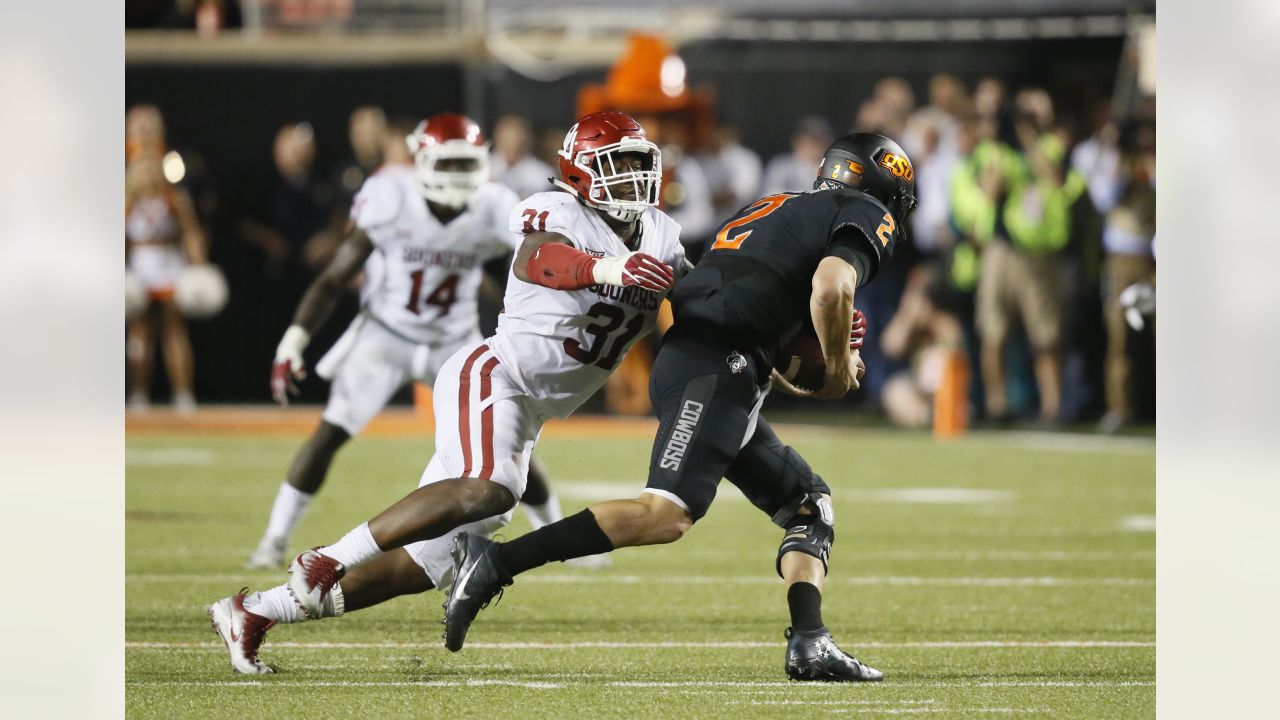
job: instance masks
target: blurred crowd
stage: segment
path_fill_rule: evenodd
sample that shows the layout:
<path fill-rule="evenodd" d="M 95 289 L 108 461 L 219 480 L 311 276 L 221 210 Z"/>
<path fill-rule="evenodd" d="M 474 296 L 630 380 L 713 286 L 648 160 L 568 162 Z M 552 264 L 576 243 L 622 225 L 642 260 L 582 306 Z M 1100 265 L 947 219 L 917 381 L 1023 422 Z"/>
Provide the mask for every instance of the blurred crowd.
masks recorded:
<path fill-rule="evenodd" d="M 869 372 L 856 404 L 886 413 L 895 423 L 926 427 L 933 419 L 935 396 L 958 360 L 973 371 L 959 374 L 976 422 L 1053 424 L 1095 422 L 1108 432 L 1154 416 L 1154 349 L 1150 302 L 1133 302 L 1155 293 L 1155 131 L 1152 111 L 1119 120 L 1106 107 L 1058 109 L 1047 92 L 1033 87 L 1010 89 L 994 77 L 968 84 L 942 73 L 928 80 L 923 99 L 902 78 L 883 78 L 850 118 L 835 126 L 826 117 L 804 117 L 794 126 L 789 151 L 766 159 L 740 142 L 738 128 L 726 123 L 699 129 L 673 115 L 636 116 L 664 151 L 663 206 L 681 225 L 690 256 L 696 258 L 721 221 L 762 194 L 810 189 L 822 152 L 835 137 L 851 129 L 879 132 L 899 140 L 914 162 L 919 207 L 911 219 L 910 242 L 857 297 L 871 327 L 863 353 Z M 412 162 L 403 140 L 417 119 L 388 118 L 378 107 L 363 106 L 351 112 L 345 158 L 331 169 L 316 168 L 316 136 L 305 121 L 279 127 L 272 143 L 271 174 L 240 218 L 221 223 L 212 258 L 221 244 L 233 245 L 243 261 L 230 303 L 267 348 L 282 331 L 307 284 L 327 263 L 344 235 L 351 201 L 364 180 L 382 164 Z M 170 150 L 160 109 L 145 105 L 130 108 L 127 120 L 127 230 L 131 268 L 148 286 L 154 306 L 130 324 L 131 397 L 135 408 L 147 406 L 154 338 L 160 336 L 174 402 L 192 404 L 191 347 L 181 318 L 166 301 L 165 274 L 155 269 L 206 262 L 205 237 L 217 199 L 210 198 L 197 153 Z M 523 116 L 505 114 L 490 125 L 492 177 L 523 196 L 548 189 L 565 127 L 534 128 Z M 266 355 L 244 365 L 251 372 L 269 364 Z"/>

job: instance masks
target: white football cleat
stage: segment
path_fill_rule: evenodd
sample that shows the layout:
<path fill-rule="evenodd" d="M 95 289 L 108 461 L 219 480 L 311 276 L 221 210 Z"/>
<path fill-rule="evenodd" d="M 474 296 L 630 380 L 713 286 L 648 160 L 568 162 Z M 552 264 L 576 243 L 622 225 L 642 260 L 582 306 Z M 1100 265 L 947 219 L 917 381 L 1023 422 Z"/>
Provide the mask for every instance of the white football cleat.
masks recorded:
<path fill-rule="evenodd" d="M 243 607 L 246 587 L 238 594 L 219 600 L 207 609 L 213 629 L 223 640 L 228 651 L 232 668 L 237 672 L 248 674 L 267 674 L 275 672 L 273 668 L 263 663 L 256 654 L 265 638 L 266 632 L 277 622 L 248 611 Z"/>
<path fill-rule="evenodd" d="M 245 569 L 254 570 L 277 570 L 285 565 L 286 542 L 282 539 L 273 539 L 264 537 L 245 563 Z"/>
<path fill-rule="evenodd" d="M 613 566 L 614 562 L 609 552 L 593 555 L 575 558 L 565 561 L 565 564 L 573 568 L 593 570 L 605 569 Z"/>
<path fill-rule="evenodd" d="M 338 582 L 345 574 L 345 567 L 336 560 L 317 552 L 318 547 L 299 554 L 291 564 L 288 570 L 290 574 L 288 586 L 290 592 L 306 619 L 318 619 L 342 614 L 344 607 L 343 595 Z"/>

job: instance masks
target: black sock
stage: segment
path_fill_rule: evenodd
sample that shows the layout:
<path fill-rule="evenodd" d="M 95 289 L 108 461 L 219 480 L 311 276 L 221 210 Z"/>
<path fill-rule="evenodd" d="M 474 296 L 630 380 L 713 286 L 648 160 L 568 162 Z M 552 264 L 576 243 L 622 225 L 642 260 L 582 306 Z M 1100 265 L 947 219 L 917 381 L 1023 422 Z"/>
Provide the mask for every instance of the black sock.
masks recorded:
<path fill-rule="evenodd" d="M 799 631 L 806 631 L 815 630 L 823 626 L 821 615 L 821 593 L 817 587 L 810 583 L 804 582 L 796 582 L 789 588 L 787 598 L 791 616 L 792 629 Z"/>
<path fill-rule="evenodd" d="M 539 567 L 550 561 L 560 561 L 612 551 L 614 546 L 588 509 L 505 543 L 500 544 L 496 552 L 496 558 L 501 566 L 513 576 L 522 572 Z"/>

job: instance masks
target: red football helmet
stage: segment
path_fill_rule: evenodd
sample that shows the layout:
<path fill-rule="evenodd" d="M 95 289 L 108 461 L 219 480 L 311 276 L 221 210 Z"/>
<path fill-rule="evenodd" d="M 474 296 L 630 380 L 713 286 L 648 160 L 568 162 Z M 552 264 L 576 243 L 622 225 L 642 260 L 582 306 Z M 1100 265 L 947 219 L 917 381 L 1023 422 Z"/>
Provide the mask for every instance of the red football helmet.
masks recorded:
<path fill-rule="evenodd" d="M 451 207 L 462 207 L 476 190 L 489 178 L 488 157 L 488 143 L 479 126 L 466 116 L 454 113 L 442 113 L 423 120 L 406 138 L 407 147 L 414 153 L 416 170 L 423 194 L 429 201 Z"/>
<path fill-rule="evenodd" d="M 646 207 L 657 206 L 662 175 L 661 152 L 635 120 L 622 112 L 604 111 L 583 116 L 569 131 L 559 152 L 559 179 L 552 181 L 558 186 L 577 195 L 588 205 L 601 210 L 617 220 L 631 222 L 637 220 Z M 640 169 L 633 169 L 622 162 L 620 156 L 634 152 L 643 156 Z M 620 192 L 625 194 L 628 187 L 632 189 L 631 198 L 618 197 Z"/>

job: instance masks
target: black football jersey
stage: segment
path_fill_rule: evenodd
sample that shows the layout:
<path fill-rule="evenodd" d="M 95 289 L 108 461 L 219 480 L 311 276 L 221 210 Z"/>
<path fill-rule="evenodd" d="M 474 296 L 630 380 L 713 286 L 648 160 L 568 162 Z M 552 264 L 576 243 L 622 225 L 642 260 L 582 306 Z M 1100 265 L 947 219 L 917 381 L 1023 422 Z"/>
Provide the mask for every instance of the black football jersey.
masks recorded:
<path fill-rule="evenodd" d="M 860 255 L 868 271 L 858 280 L 861 286 L 889 259 L 900 236 L 895 220 L 880 201 L 857 190 L 840 189 L 771 195 L 749 204 L 721 226 L 696 267 L 676 285 L 672 295 L 676 324 L 684 323 L 710 326 L 723 336 L 752 347 L 768 361 L 808 322 L 812 278 L 821 260 L 829 254 L 850 259 Z"/>

